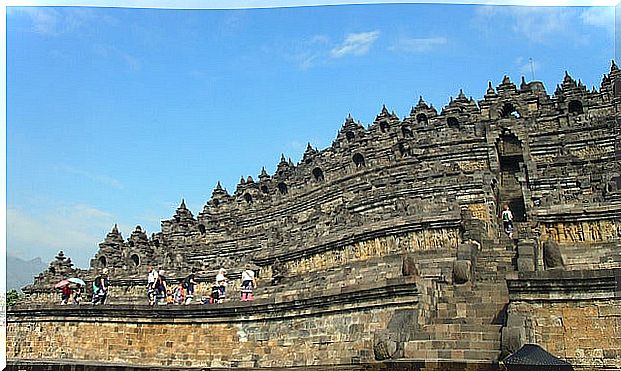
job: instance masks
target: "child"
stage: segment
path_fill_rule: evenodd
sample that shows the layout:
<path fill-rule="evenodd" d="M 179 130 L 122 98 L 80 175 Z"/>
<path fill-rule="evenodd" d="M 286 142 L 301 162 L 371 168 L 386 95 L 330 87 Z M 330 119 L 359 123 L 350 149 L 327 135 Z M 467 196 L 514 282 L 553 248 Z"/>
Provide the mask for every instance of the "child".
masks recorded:
<path fill-rule="evenodd" d="M 183 304 L 185 300 L 185 292 L 184 285 L 183 281 L 180 281 L 178 285 L 175 289 L 173 293 L 174 297 L 174 303 L 177 304 Z"/>
<path fill-rule="evenodd" d="M 209 303 L 212 304 L 218 303 L 219 298 L 220 290 L 218 285 L 213 285 L 212 288 L 211 294 L 209 299 Z"/>

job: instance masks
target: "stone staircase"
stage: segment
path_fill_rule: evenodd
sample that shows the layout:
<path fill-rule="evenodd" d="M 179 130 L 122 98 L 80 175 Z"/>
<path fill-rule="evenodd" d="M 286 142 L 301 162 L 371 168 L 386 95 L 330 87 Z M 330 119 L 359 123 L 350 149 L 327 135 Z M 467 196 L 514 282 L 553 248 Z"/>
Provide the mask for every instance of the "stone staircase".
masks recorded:
<path fill-rule="evenodd" d="M 466 362 L 497 361 L 500 354 L 501 344 L 501 329 L 503 324 L 505 306 L 508 301 L 508 292 L 504 281 L 492 281 L 481 283 L 469 283 L 454 286 L 446 283 L 440 283 L 436 305 L 435 315 L 429 319 L 430 323 L 422 326 L 412 338 L 404 344 L 404 357 L 408 359 L 421 360 L 448 360 Z"/>
<path fill-rule="evenodd" d="M 512 241 L 508 239 L 502 247 L 489 250 L 487 249 L 480 251 L 477 260 L 475 270 L 475 282 L 488 281 L 499 281 L 504 283 L 504 281 L 507 275 L 515 271 L 515 266 L 516 252 Z"/>
<path fill-rule="evenodd" d="M 438 281 L 432 285 L 426 284 L 425 287 L 433 287 L 433 290 L 422 290 L 425 294 L 435 296 L 430 300 L 425 301 L 432 303 L 427 315 L 427 323 L 421 326 L 404 345 L 404 357 L 413 360 L 432 360 L 471 363 L 498 361 L 501 351 L 501 330 L 505 321 L 508 292 L 505 277 L 516 273 L 515 263 L 516 253 L 515 241 L 501 233 L 499 238 L 483 242 L 482 250 L 478 254 L 475 266 L 473 280 L 461 285 Z"/>
<path fill-rule="evenodd" d="M 505 308 L 508 302 L 508 293 L 505 277 L 515 271 L 516 242 L 501 234 L 496 240 L 485 241 L 475 264 L 474 280 L 461 285 L 454 285 L 451 280 L 452 265 L 457 256 L 446 251 L 422 251 L 410 253 L 415 259 L 419 273 L 418 282 L 420 306 L 417 324 L 404 330 L 402 361 L 419 362 L 459 362 L 470 364 L 497 362 L 501 352 L 501 330 L 505 320 Z M 401 274 L 402 254 L 386 256 L 348 263 L 338 267 L 323 269 L 285 278 L 280 284 L 259 286 L 255 295 L 257 302 L 277 302 L 303 299 L 318 295 L 328 295 L 344 293 L 353 288 L 361 289 L 368 285 L 391 284 L 403 278 Z"/>

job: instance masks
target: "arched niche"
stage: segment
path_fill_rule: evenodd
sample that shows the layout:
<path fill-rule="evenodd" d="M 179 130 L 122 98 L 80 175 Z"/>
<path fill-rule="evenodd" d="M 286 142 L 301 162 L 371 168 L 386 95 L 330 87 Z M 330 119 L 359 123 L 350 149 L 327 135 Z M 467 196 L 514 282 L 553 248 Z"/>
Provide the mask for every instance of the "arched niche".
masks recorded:
<path fill-rule="evenodd" d="M 199 223 L 198 228 L 201 234 L 205 234 L 206 233 L 206 229 L 205 225 L 201 224 L 200 225 Z"/>
<path fill-rule="evenodd" d="M 324 179 L 324 175 L 322 169 L 318 167 L 317 167 L 312 170 L 313 177 L 314 176 L 315 181 L 323 181 Z"/>
<path fill-rule="evenodd" d="M 218 199 L 213 199 L 211 203 L 212 203 L 212 205 L 216 207 L 219 206 L 220 202 Z"/>
<path fill-rule="evenodd" d="M 244 200 L 248 203 L 252 203 L 253 200 L 251 195 L 249 193 L 245 193 L 243 196 Z"/>
<path fill-rule="evenodd" d="M 352 159 L 357 168 L 360 168 L 365 166 L 365 160 L 362 154 L 358 153 L 357 153 L 353 155 Z"/>
<path fill-rule="evenodd" d="M 269 189 L 267 185 L 262 185 L 260 188 L 261 192 L 265 194 L 268 194 L 269 193 Z"/>
<path fill-rule="evenodd" d="M 346 131 L 345 135 L 347 140 L 350 141 L 352 141 L 355 137 L 355 133 L 352 131 Z"/>
<path fill-rule="evenodd" d="M 102 267 L 106 267 L 107 265 L 107 261 L 105 256 L 100 256 L 98 259 L 99 265 Z"/>
<path fill-rule="evenodd" d="M 447 118 L 447 121 L 446 121 L 449 128 L 453 128 L 458 129 L 460 126 L 459 121 L 456 117 L 452 116 L 451 116 Z"/>
<path fill-rule="evenodd" d="M 404 126 L 401 127 L 401 131 L 404 138 L 409 138 L 413 137 L 413 134 L 411 129 L 404 125 Z"/>
<path fill-rule="evenodd" d="M 134 267 L 138 267 L 140 264 L 140 257 L 136 254 L 132 254 L 130 257 L 131 260 L 134 265 Z"/>
<path fill-rule="evenodd" d="M 577 100 L 571 100 L 568 105 L 568 109 L 569 113 L 576 114 L 582 114 L 583 112 L 583 106 L 581 101 Z"/>
<path fill-rule="evenodd" d="M 380 124 L 380 128 L 381 132 L 385 132 L 389 131 L 390 128 L 388 123 L 384 121 L 381 121 Z"/>
<path fill-rule="evenodd" d="M 286 183 L 284 182 L 279 182 L 277 186 L 280 193 L 284 195 L 288 193 L 288 188 Z"/>
<path fill-rule="evenodd" d="M 508 117 L 520 118 L 521 116 L 519 112 L 515 106 L 511 103 L 507 102 L 503 106 L 501 110 L 500 115 L 502 118 L 510 118 Z"/>
<path fill-rule="evenodd" d="M 424 125 L 428 124 L 428 118 L 426 114 L 422 113 L 421 113 L 416 116 L 416 120 L 418 124 Z"/>

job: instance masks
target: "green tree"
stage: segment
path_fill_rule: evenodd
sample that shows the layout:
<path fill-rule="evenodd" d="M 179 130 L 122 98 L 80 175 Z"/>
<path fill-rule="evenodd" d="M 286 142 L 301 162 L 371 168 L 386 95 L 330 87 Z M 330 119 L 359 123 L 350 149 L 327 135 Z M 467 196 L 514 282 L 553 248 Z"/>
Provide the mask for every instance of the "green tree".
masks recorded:
<path fill-rule="evenodd" d="M 11 289 L 6 295 L 6 305 L 9 306 L 16 304 L 19 299 L 19 295 L 17 291 L 15 289 Z"/>

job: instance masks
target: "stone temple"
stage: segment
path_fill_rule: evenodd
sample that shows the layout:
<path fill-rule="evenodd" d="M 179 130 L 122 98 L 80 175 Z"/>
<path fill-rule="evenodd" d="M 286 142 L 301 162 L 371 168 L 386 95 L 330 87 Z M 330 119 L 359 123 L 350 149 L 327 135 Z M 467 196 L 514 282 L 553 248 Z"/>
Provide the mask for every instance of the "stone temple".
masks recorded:
<path fill-rule="evenodd" d="M 62 252 L 24 291 L 27 297 L 7 312 L 7 355 L 9 364 L 22 369 L 42 364 L 131 365 L 135 367 L 206 368 L 278 368 L 304 366 L 314 369 L 359 369 L 490 370 L 498 368 L 500 360 L 530 342 L 579 369 L 621 369 L 621 72 L 614 62 L 598 88 L 589 89 L 567 74 L 551 96 L 539 81 L 515 83 L 506 77 L 477 101 L 461 92 L 439 111 L 421 98 L 403 120 L 384 107 L 369 128 L 348 116 L 331 146 L 321 150 L 309 146 L 298 164 L 283 156 L 274 175 L 262 170 L 257 178 L 242 178 L 232 194 L 218 184 L 202 210 L 191 212 L 182 200 L 171 219 L 161 221 L 161 231 L 149 235 L 139 226 L 125 239 L 115 227 L 105 237 L 87 270 L 76 269 Z M 226 267 L 230 281 L 228 301 L 219 305 L 146 306 L 146 265 L 160 266 L 175 280 L 197 269 L 197 296 L 208 296 L 217 269 Z M 79 277 L 90 283 L 103 268 L 110 269 L 111 293 L 108 305 L 60 306 L 53 284 L 66 277 Z M 252 265 L 259 279 L 254 302 L 241 302 L 238 297 L 240 272 L 247 263 Z M 504 231 L 499 216 L 504 204 L 513 211 L 515 231 L 511 239 Z"/>

